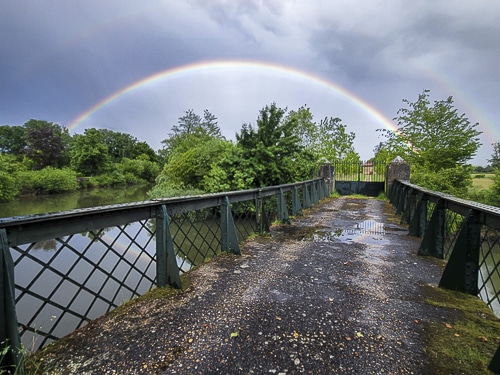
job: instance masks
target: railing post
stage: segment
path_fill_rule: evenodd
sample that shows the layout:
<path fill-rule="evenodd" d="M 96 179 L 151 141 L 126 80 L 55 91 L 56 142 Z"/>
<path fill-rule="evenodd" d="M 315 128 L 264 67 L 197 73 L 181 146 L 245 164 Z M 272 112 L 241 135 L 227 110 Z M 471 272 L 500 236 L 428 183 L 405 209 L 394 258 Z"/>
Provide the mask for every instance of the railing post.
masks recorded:
<path fill-rule="evenodd" d="M 302 209 L 301 204 L 298 193 L 298 189 L 297 186 L 294 186 L 292 196 L 292 215 L 295 216 L 299 213 L 300 213 Z"/>
<path fill-rule="evenodd" d="M 426 230 L 417 255 L 430 255 L 442 259 L 444 258 L 444 247 L 445 225 L 445 202 L 443 199 L 439 199 L 435 206 L 429 223 Z"/>
<path fill-rule="evenodd" d="M 278 198 L 278 219 L 279 219 L 281 223 L 290 223 L 288 211 L 284 195 L 282 188 L 279 189 Z"/>
<path fill-rule="evenodd" d="M 393 181 L 393 185 L 392 183 L 391 186 L 389 193 L 389 199 L 391 204 L 395 207 L 397 203 L 401 184 L 400 185 L 399 181 Z"/>
<path fill-rule="evenodd" d="M 307 183 L 304 183 L 303 188 L 303 193 L 304 207 L 307 208 L 312 208 L 311 199 L 308 188 Z"/>
<path fill-rule="evenodd" d="M 318 189 L 317 181 L 313 181 L 311 185 L 312 199 L 312 203 L 315 204 L 319 204 Z"/>
<path fill-rule="evenodd" d="M 425 233 L 427 221 L 427 197 L 422 193 L 415 210 L 415 212 L 411 220 L 409 228 L 409 235 L 417 237 L 423 237 Z"/>
<path fill-rule="evenodd" d="M 170 231 L 170 226 L 168 213 L 165 205 L 163 205 L 158 208 L 156 219 L 156 232 L 157 282 L 157 287 L 164 287 L 168 285 L 178 289 L 182 289 L 182 284 L 180 280 L 179 270 L 174 249 L 173 242 Z"/>
<path fill-rule="evenodd" d="M 407 190 L 408 189 L 406 185 L 402 185 L 402 186 L 398 195 L 398 200 L 396 203 L 396 215 L 399 215 L 403 213 L 404 212 L 406 200 Z"/>
<path fill-rule="evenodd" d="M 500 372 L 500 347 L 499 345 L 495 354 L 488 367 L 489 370 L 497 374 L 499 374 Z"/>
<path fill-rule="evenodd" d="M 0 368 L 7 371 L 9 373 L 24 374 L 24 357 L 22 351 L 16 312 L 15 299 L 14 264 L 11 255 L 5 228 L 0 230 L 0 325 L 0 352 L 7 346 L 8 350 L 4 357 L 0 357 Z"/>
<path fill-rule="evenodd" d="M 481 225 L 479 222 L 479 212 L 474 210 L 470 210 L 466 219 L 463 223 L 453 249 L 440 281 L 439 286 L 446 289 L 456 290 L 473 295 L 478 295 L 478 284 L 479 262 L 481 239 Z"/>
<path fill-rule="evenodd" d="M 230 206 L 229 197 L 225 196 L 221 203 L 221 225 L 222 237 L 221 241 L 222 247 L 222 251 L 231 252 L 237 255 L 240 255 L 239 241 L 238 240 L 235 225 Z"/>

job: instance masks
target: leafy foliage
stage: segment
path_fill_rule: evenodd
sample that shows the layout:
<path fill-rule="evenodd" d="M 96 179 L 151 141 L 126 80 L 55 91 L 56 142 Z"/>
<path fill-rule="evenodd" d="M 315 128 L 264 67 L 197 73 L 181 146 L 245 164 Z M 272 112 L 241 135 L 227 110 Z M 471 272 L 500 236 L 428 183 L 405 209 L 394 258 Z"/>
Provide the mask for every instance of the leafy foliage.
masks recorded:
<path fill-rule="evenodd" d="M 492 144 L 493 148 L 493 153 L 491 157 L 492 158 L 487 161 L 491 163 L 491 167 L 496 170 L 500 170 L 500 142 L 496 142 Z"/>
<path fill-rule="evenodd" d="M 471 124 L 465 114 L 459 115 L 453 104 L 453 100 L 451 96 L 445 100 L 435 101 L 432 107 L 429 98 L 429 90 L 425 90 L 419 96 L 417 101 L 413 103 L 406 99 L 402 100 L 410 108 L 403 108 L 398 111 L 399 116 L 394 119 L 399 127 L 396 133 L 386 129 L 382 130 L 387 139 L 385 146 L 389 151 L 400 156 L 411 164 L 423 167 L 427 170 L 437 172 L 443 169 L 453 168 L 457 165 L 463 165 L 474 156 L 481 144 L 478 137 L 482 133 L 476 130 L 477 124 Z"/>
<path fill-rule="evenodd" d="M 69 168 L 59 169 L 52 167 L 47 167 L 41 170 L 23 171 L 17 173 L 17 179 L 21 192 L 26 193 L 59 193 L 69 191 L 77 190 L 79 186 L 75 172 Z"/>
<path fill-rule="evenodd" d="M 25 128 L 21 126 L 14 126 L 4 125 L 0 127 L 0 153 L 15 155 L 19 158 L 22 154 L 27 145 L 26 141 L 25 132 Z"/>
<path fill-rule="evenodd" d="M 421 186 L 437 191 L 454 195 L 460 197 L 466 197 L 468 194 L 469 188 L 472 184 L 472 178 L 471 173 L 472 167 L 457 165 L 453 168 L 449 168 L 443 169 L 438 172 L 427 170 L 414 166 L 411 167 L 411 180 Z"/>
<path fill-rule="evenodd" d="M 165 163 L 169 161 L 169 159 L 173 152 L 185 152 L 190 148 L 195 146 L 201 142 L 212 139 L 225 139 L 221 134 L 216 117 L 207 110 L 204 111 L 203 118 L 197 114 L 191 109 L 186 111 L 184 115 L 179 118 L 177 124 L 172 126 L 172 130 L 168 138 L 162 141 L 163 149 L 159 152 L 161 157 Z"/>
<path fill-rule="evenodd" d="M 460 196 L 466 196 L 468 189 L 472 184 L 470 174 L 471 170 L 466 164 L 476 153 L 480 145 L 479 136 L 482 133 L 476 130 L 477 124 L 472 124 L 464 114 L 459 115 L 453 104 L 453 100 L 451 96 L 445 100 L 435 101 L 432 107 L 429 98 L 429 90 L 425 90 L 414 103 L 406 99 L 402 100 L 409 107 L 400 109 L 396 118 L 398 129 L 394 132 L 384 129 L 383 131 L 387 141 L 378 147 L 379 157 L 400 156 L 412 165 L 412 182 L 422 186 Z"/>
<path fill-rule="evenodd" d="M 71 167 L 77 172 L 85 176 L 99 175 L 109 170 L 111 159 L 108 154 L 108 145 L 103 141 L 101 132 L 95 128 L 85 129 L 84 134 L 78 134 L 73 137 L 71 148 Z"/>
<path fill-rule="evenodd" d="M 162 141 L 164 149 L 160 152 L 165 162 L 164 168 L 156 180 L 157 184 L 150 195 L 156 197 L 164 197 L 176 195 L 198 194 L 204 191 L 205 176 L 209 174 L 212 167 L 218 163 L 232 146 L 221 134 L 216 117 L 208 111 L 204 111 L 203 117 L 195 114 L 193 110 L 189 110 L 178 120 L 178 124 L 173 126 L 168 138 Z"/>
<path fill-rule="evenodd" d="M 3 171 L 0 171 L 0 202 L 6 202 L 11 201 L 18 195 L 19 191 L 16 183 L 16 179 L 11 175 Z"/>
<path fill-rule="evenodd" d="M 133 159 L 123 158 L 121 162 L 117 167 L 125 176 L 130 175 L 135 177 L 133 178 L 126 178 L 127 182 L 147 182 L 151 183 L 154 182 L 159 173 L 159 168 L 158 164 L 151 161 L 147 157 L 143 158 Z"/>
<path fill-rule="evenodd" d="M 42 127 L 27 131 L 27 138 L 28 144 L 26 148 L 26 156 L 33 161 L 32 169 L 41 169 L 48 166 L 57 167 L 62 167 L 68 164 L 67 148 L 61 135 L 57 135 L 53 127 Z"/>
<path fill-rule="evenodd" d="M 279 108 L 274 103 L 263 108 L 257 120 L 257 129 L 247 124 L 243 126 L 241 132 L 236 136 L 239 153 L 239 169 L 252 171 L 246 188 L 270 186 L 291 182 L 301 178 L 306 174 L 310 178 L 313 170 L 308 168 L 314 165 L 314 155 L 303 146 L 297 133 L 298 121 L 294 116 L 285 117 L 286 110 Z M 301 164 L 307 166 L 305 171 L 301 168 Z"/>

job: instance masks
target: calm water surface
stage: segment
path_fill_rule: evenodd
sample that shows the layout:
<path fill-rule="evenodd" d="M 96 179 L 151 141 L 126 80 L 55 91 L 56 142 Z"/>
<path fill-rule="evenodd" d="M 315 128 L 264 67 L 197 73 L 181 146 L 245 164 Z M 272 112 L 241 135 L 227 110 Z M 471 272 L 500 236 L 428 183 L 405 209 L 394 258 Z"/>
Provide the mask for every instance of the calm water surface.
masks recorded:
<path fill-rule="evenodd" d="M 15 201 L 7 203 L 0 203 L 0 218 L 62 211 L 113 204 L 127 203 L 146 200 L 146 192 L 151 189 L 151 185 L 137 185 L 132 186 L 113 188 L 96 188 L 66 193 L 47 195 L 27 196 L 21 197 Z"/>

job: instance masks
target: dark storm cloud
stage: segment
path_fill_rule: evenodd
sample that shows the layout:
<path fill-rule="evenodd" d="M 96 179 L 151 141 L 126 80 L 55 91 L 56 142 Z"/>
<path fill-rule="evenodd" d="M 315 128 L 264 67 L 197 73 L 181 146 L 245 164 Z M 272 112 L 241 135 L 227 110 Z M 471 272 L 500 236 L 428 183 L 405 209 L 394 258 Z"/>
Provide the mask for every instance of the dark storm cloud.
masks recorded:
<path fill-rule="evenodd" d="M 70 2 L 66 0 L 36 1 L 4 1 L 0 15 L 0 123 L 20 124 L 32 117 L 66 124 L 97 103 L 124 87 L 158 72 L 192 63 L 210 60 L 245 59 L 276 63 L 315 74 L 338 84 L 375 107 L 388 118 L 394 117 L 402 98 L 414 99 L 423 88 L 431 88 L 437 99 L 453 95 L 462 110 L 484 125 L 491 136 L 500 138 L 500 130 L 493 120 L 500 116 L 498 107 L 500 75 L 497 64 L 500 58 L 500 2 L 486 0 L 448 2 L 443 0 L 409 2 L 398 0 L 377 1 L 327 0 L 310 1 L 258 0 L 169 1 L 127 2 L 120 0 Z M 366 122 L 351 107 L 337 103 L 327 104 L 321 95 L 316 97 L 309 87 L 300 90 L 276 80 L 257 75 L 252 82 L 235 75 L 220 87 L 207 77 L 186 77 L 185 81 L 165 82 L 165 86 L 127 97 L 127 107 L 113 107 L 113 111 L 102 116 L 114 122 L 111 126 L 132 132 L 141 119 L 150 124 L 164 124 L 167 117 L 170 124 L 188 108 L 201 110 L 209 106 L 223 113 L 214 114 L 235 123 L 235 113 L 245 114 L 244 123 L 254 121 L 264 98 L 280 102 L 283 107 L 296 103 L 318 103 L 318 113 L 346 118 L 351 131 L 361 130 L 359 139 L 366 133 Z M 111 127 L 109 123 L 96 124 L 98 115 L 85 125 Z M 134 112 L 129 123 L 125 114 L 133 108 Z M 151 132 L 151 140 L 164 137 Z M 362 147 L 372 149 L 369 139 Z M 223 100 L 231 101 L 231 106 L 224 106 Z M 371 124 L 370 129 L 381 125 Z"/>

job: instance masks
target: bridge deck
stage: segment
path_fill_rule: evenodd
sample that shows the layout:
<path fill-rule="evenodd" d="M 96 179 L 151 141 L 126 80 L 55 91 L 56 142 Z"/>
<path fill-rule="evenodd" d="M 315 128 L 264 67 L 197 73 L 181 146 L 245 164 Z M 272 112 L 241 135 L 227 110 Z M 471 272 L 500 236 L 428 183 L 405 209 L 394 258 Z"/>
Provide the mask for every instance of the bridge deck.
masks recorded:
<path fill-rule="evenodd" d="M 355 374 L 424 373 L 427 365 L 423 350 L 423 322 L 442 319 L 443 311 L 424 303 L 423 285 L 437 285 L 442 268 L 432 260 L 416 256 L 419 240 L 406 236 L 407 230 L 398 224 L 388 204 L 374 199 L 356 199 L 347 197 L 329 201 L 287 225 L 274 229 L 272 238 L 259 238 L 242 245 L 242 256 L 222 256 L 192 272 L 191 283 L 186 291 L 169 300 L 156 300 L 131 307 L 125 315 L 111 315 L 93 322 L 63 340 L 63 350 L 45 360 L 65 373 L 108 373 L 189 374 L 203 373 L 240 374 L 282 374 L 305 373 L 324 374 L 351 373 Z"/>

